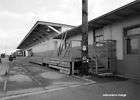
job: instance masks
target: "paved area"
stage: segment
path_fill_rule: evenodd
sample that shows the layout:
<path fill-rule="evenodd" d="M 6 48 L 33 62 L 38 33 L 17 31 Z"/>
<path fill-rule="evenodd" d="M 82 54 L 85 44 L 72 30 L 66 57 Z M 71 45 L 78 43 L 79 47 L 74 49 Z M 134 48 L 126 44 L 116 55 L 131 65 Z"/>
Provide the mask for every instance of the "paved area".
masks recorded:
<path fill-rule="evenodd" d="M 0 78 L 0 100 L 139 100 L 140 98 L 140 94 L 139 96 L 140 90 L 140 83 L 137 83 L 131 80 L 117 78 L 111 77 L 85 77 L 90 79 L 91 80 L 86 80 L 84 79 L 66 75 L 45 67 L 38 65 L 33 64 L 26 62 L 29 60 L 27 59 L 20 58 L 15 61 L 10 68 L 9 74 L 7 78 L 6 78 L 2 76 Z M 3 87 L 5 82 L 6 79 L 7 81 L 6 91 L 3 91 Z M 96 85 L 95 83 L 96 80 Z"/>
<path fill-rule="evenodd" d="M 130 81 L 119 81 L 117 82 L 110 82 L 102 83 L 87 85 L 76 87 L 70 87 L 53 91 L 47 92 L 42 93 L 38 94 L 22 95 L 18 97 L 4 98 L 7 100 L 140 100 L 140 94 L 139 96 L 140 90 L 140 84 L 137 84 Z M 106 95 L 110 95 L 110 96 L 108 96 Z M 115 95 L 113 96 L 111 96 L 111 95 Z"/>
<path fill-rule="evenodd" d="M 48 68 L 44 66 L 44 67 L 39 65 L 28 63 L 28 59 L 20 58 L 17 59 L 17 60 L 13 62 L 12 66 L 10 67 L 8 76 L 5 77 L 3 76 L 0 77 L 0 97 L 12 95 L 16 95 L 14 94 L 29 92 L 26 90 L 36 88 L 36 89 L 40 88 L 44 90 L 60 88 L 61 87 L 66 87 L 74 85 L 79 85 L 88 84 L 92 82 L 92 83 L 96 83 L 93 81 L 91 81 L 78 78 L 72 76 L 66 75 L 54 70 Z M 4 87 L 6 87 L 5 91 L 4 92 Z"/>

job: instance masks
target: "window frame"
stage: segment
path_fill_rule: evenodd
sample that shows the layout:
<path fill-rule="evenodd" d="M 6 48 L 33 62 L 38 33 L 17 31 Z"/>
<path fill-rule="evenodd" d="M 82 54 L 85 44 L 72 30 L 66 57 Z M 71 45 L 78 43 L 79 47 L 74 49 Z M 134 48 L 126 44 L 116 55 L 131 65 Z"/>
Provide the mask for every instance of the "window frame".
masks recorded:
<path fill-rule="evenodd" d="M 94 42 L 99 42 L 104 41 L 104 33 L 98 33 L 97 35 L 96 31 L 93 35 L 94 35 Z M 101 36 L 103 39 L 100 41 Z M 97 38 L 99 38 L 99 41 L 97 41 Z"/>
<path fill-rule="evenodd" d="M 136 28 L 140 28 L 140 24 L 135 24 L 137 25 L 133 25 L 123 28 L 123 36 L 124 40 L 123 38 L 124 42 L 123 40 L 124 50 L 124 55 L 137 55 L 137 54 L 129 53 L 131 52 L 130 41 L 129 39 L 138 38 L 140 37 L 140 34 L 128 35 L 127 33 L 128 31 Z M 139 52 L 138 55 L 139 54 L 140 54 Z"/>
<path fill-rule="evenodd" d="M 104 41 L 104 32 L 101 32 L 97 34 L 97 32 L 93 31 L 94 32 L 93 37 L 94 40 L 93 43 L 94 44 L 97 46 L 102 46 L 102 42 Z M 97 38 L 99 38 L 99 41 L 97 41 Z M 100 39 L 101 38 L 103 39 Z"/>

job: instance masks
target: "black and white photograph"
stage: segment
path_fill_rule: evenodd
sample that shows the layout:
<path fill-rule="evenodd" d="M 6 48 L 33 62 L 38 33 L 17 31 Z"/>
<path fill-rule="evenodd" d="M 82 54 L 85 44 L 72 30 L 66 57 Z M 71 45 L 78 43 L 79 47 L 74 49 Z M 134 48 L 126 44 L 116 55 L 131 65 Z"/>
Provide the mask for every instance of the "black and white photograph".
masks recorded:
<path fill-rule="evenodd" d="M 0 100 L 140 100 L 140 0 L 0 0 Z"/>

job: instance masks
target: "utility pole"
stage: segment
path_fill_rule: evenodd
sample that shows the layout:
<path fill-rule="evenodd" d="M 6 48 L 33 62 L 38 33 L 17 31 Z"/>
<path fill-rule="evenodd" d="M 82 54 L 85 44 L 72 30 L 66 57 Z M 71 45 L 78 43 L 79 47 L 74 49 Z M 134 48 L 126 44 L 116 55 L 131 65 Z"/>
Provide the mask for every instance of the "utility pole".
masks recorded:
<path fill-rule="evenodd" d="M 81 55 L 82 59 L 82 66 L 81 73 L 82 75 L 87 74 L 88 74 L 88 0 L 82 0 L 82 40 L 81 47 L 82 51 Z"/>

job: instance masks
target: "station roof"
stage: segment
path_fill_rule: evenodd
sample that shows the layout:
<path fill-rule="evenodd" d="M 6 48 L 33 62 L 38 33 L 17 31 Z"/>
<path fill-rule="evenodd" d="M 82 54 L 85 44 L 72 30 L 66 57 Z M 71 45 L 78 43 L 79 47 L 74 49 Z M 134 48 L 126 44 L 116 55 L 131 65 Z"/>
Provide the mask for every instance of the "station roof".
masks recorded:
<path fill-rule="evenodd" d="M 104 26 L 112 24 L 126 19 L 134 17 L 140 15 L 140 0 L 136 0 L 136 1 L 130 3 L 117 9 L 110 12 L 94 19 L 88 22 L 88 26 L 89 30 L 95 30 L 101 28 L 105 27 Z M 65 38 L 68 38 L 76 35 L 82 33 L 82 25 L 80 25 L 76 27 L 65 32 L 64 32 L 61 34 L 54 37 L 56 39 L 61 39 L 65 33 L 66 35 L 67 33 L 67 37 Z"/>
<path fill-rule="evenodd" d="M 22 49 L 29 48 L 29 47 L 34 45 L 42 41 L 50 38 L 58 34 L 59 34 L 60 31 L 60 34 L 62 29 L 60 29 L 64 26 L 68 27 L 73 28 L 74 26 L 63 24 L 48 22 L 41 21 L 37 21 L 35 24 L 24 38 L 18 46 L 17 49 Z"/>

